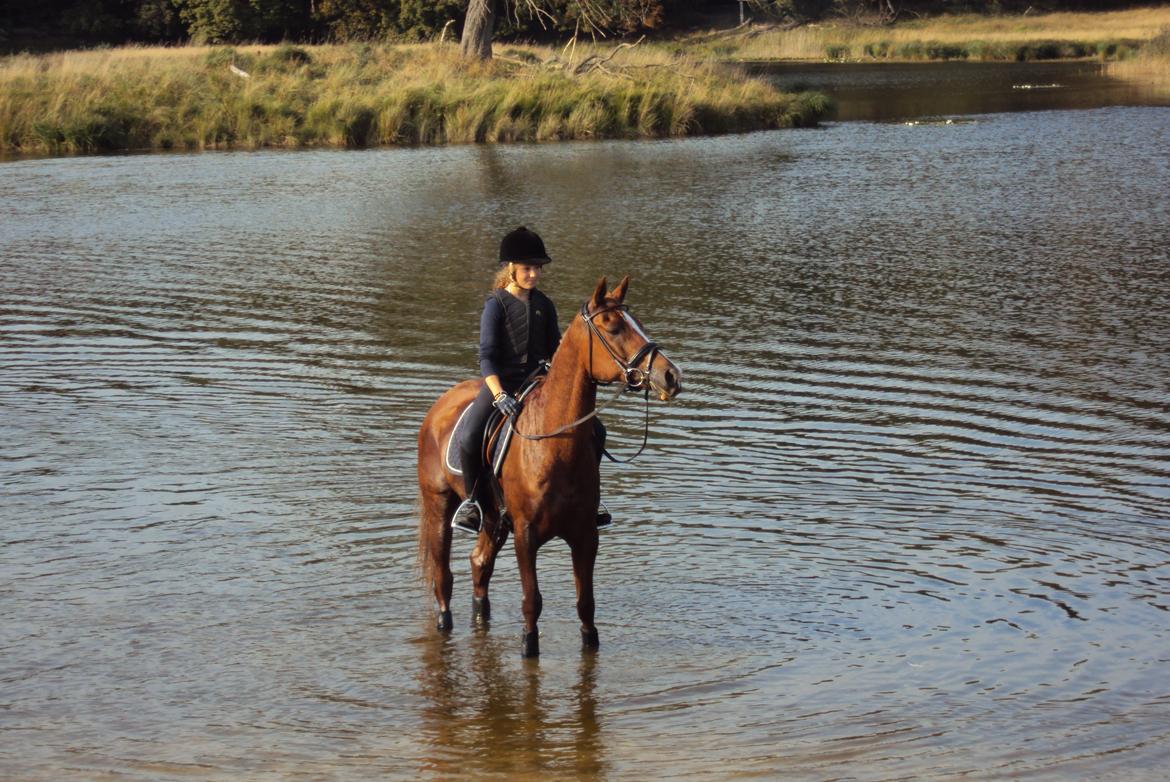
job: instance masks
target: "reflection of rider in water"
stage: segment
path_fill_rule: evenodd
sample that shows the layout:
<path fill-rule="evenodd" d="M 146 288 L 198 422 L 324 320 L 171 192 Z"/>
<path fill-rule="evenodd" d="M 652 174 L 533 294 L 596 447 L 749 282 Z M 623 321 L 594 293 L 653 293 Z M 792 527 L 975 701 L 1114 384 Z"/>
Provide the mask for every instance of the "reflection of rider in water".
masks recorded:
<path fill-rule="evenodd" d="M 461 467 L 467 498 L 458 508 L 452 521 L 453 526 L 472 532 L 478 532 L 481 515 L 478 501 L 491 497 L 485 482 L 478 480 L 483 469 L 482 448 L 483 427 L 493 406 L 506 416 L 514 416 L 519 409 L 515 394 L 525 379 L 540 368 L 542 362 L 550 361 L 561 341 L 556 311 L 552 301 L 536 287 L 545 264 L 550 263 L 542 239 L 534 232 L 521 227 L 506 235 L 501 242 L 499 257 L 501 267 L 494 280 L 492 295 L 487 298 L 481 317 L 479 359 L 484 383 L 466 415 L 468 419 L 460 446 Z M 606 434 L 598 419 L 594 418 L 599 458 Z M 608 514 L 598 514 L 599 527 L 611 523 Z"/>

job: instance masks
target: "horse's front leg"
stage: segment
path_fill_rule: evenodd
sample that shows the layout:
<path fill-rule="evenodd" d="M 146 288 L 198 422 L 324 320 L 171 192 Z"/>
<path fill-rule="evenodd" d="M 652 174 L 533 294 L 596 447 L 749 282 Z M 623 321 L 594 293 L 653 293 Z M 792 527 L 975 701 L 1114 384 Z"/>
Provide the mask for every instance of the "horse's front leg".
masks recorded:
<path fill-rule="evenodd" d="M 476 626 L 486 625 L 490 618 L 490 601 L 488 595 L 488 589 L 499 550 L 507 538 L 507 531 L 499 528 L 501 521 L 497 518 L 494 523 L 484 522 L 477 543 L 470 556 L 473 592 L 472 624 Z"/>
<path fill-rule="evenodd" d="M 570 542 L 575 582 L 577 593 L 577 609 L 581 624 L 582 645 L 585 649 L 599 649 L 599 636 L 594 622 L 595 606 L 593 588 L 593 575 L 598 546 L 598 536 L 595 528 Z"/>
<path fill-rule="evenodd" d="M 539 543 L 530 525 L 525 525 L 523 529 L 518 529 L 515 538 L 515 546 L 523 594 L 522 611 L 524 618 L 524 631 L 522 641 L 522 657 L 535 657 L 539 655 L 539 640 L 537 623 L 542 610 L 542 597 L 538 588 L 536 568 L 536 559 Z"/>

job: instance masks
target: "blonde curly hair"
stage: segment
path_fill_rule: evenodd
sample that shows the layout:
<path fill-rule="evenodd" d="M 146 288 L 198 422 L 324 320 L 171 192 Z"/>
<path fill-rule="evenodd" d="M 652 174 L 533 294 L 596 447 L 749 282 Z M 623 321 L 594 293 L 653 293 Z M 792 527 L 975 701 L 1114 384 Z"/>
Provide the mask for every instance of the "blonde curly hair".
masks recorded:
<path fill-rule="evenodd" d="M 492 290 L 501 288 L 505 288 L 514 281 L 514 265 L 511 261 L 502 265 L 493 278 L 492 286 Z"/>

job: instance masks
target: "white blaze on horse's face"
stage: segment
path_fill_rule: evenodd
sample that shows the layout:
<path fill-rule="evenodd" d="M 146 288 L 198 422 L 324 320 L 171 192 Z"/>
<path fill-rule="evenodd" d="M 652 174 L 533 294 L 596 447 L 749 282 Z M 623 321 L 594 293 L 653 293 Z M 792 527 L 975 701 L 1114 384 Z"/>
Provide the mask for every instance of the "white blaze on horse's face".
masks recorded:
<path fill-rule="evenodd" d="M 656 350 L 649 357 L 649 367 L 645 370 L 651 387 L 658 395 L 661 401 L 670 401 L 682 390 L 681 379 L 682 375 L 681 370 L 660 351 Z M 636 319 L 625 310 L 621 310 L 620 315 L 631 331 L 643 339 L 643 344 L 651 342 L 649 337 Z"/>
<path fill-rule="evenodd" d="M 650 339 L 640 325 L 628 312 L 623 310 L 624 311 L 620 311 L 621 316 L 628 326 L 645 341 L 649 343 Z"/>

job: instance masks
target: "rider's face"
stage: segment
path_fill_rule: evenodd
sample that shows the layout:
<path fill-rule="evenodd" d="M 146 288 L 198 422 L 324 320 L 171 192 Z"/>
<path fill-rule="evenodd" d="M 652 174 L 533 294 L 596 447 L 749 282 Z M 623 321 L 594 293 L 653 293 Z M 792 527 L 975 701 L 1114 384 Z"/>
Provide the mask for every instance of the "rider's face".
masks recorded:
<path fill-rule="evenodd" d="M 536 287 L 542 272 L 542 265 L 513 264 L 514 278 L 517 284 L 521 289 L 530 290 Z"/>

